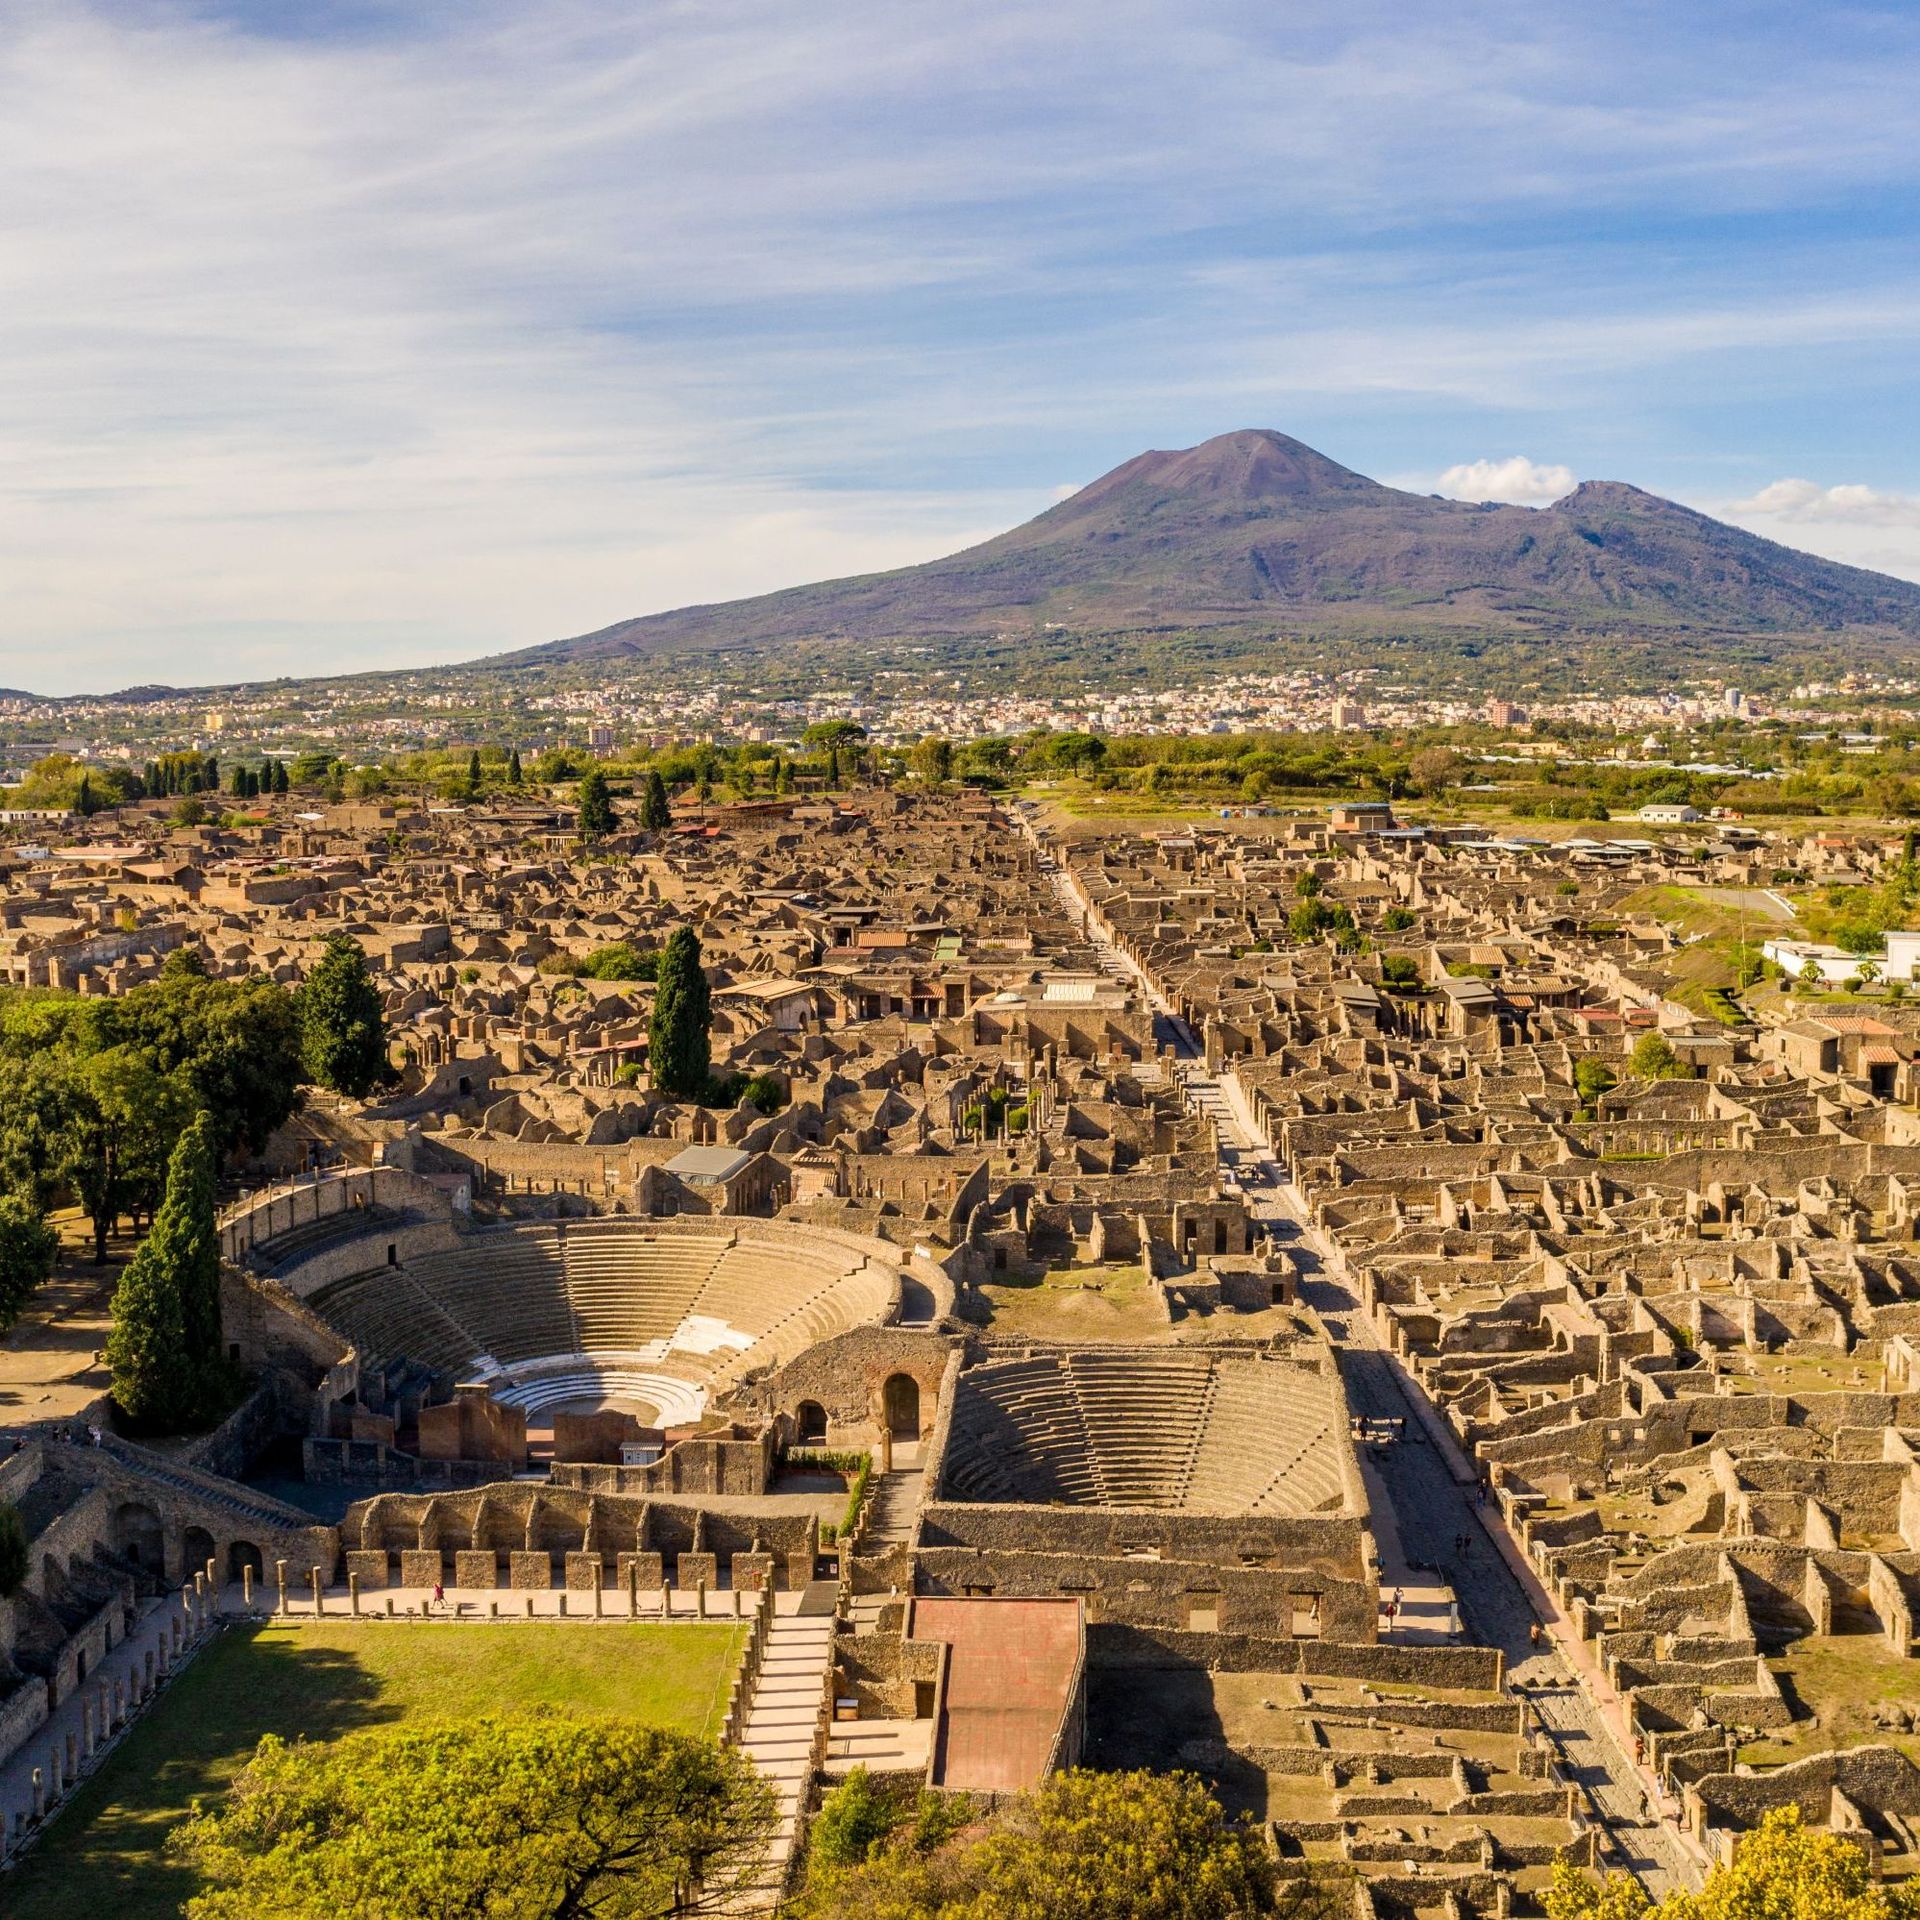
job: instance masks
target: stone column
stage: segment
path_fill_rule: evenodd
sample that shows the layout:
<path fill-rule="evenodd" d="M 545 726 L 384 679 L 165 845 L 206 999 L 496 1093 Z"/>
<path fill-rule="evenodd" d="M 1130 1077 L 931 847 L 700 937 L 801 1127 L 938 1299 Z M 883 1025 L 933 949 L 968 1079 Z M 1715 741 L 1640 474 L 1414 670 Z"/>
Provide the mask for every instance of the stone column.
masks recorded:
<path fill-rule="evenodd" d="M 283 1615 L 288 1612 L 287 1585 L 287 1561 L 278 1558 L 275 1562 L 275 1570 L 278 1589 L 278 1598 L 277 1611 Z"/>
<path fill-rule="evenodd" d="M 324 1612 L 322 1578 L 321 1569 L 317 1566 L 310 1568 L 310 1582 L 316 1619 L 322 1617 Z"/>
<path fill-rule="evenodd" d="M 97 1747 L 94 1708 L 92 1700 L 84 1700 L 82 1707 L 82 1750 L 85 1757 L 90 1759 Z"/>
<path fill-rule="evenodd" d="M 36 1822 L 44 1818 L 47 1805 L 46 1781 L 42 1769 L 37 1767 L 32 1770 L 32 1814 Z"/>
<path fill-rule="evenodd" d="M 250 1563 L 242 1567 L 243 1607 L 250 1613 L 253 1608 L 253 1570 Z"/>
<path fill-rule="evenodd" d="M 356 1572 L 349 1571 L 348 1582 L 350 1613 L 357 1618 L 361 1613 L 359 1577 Z"/>

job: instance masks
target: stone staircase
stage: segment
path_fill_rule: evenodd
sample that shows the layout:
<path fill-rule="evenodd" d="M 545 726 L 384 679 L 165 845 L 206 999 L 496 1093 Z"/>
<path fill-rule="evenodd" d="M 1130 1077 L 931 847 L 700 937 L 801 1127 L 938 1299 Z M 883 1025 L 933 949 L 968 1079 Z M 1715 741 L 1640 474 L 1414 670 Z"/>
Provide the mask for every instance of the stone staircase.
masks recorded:
<path fill-rule="evenodd" d="M 743 1724 L 735 1742 L 771 1784 L 776 1796 L 779 1821 L 759 1890 L 765 1907 L 753 1906 L 748 1911 L 771 1911 L 783 1890 L 815 1768 L 820 1758 L 819 1735 L 831 1703 L 826 1699 L 835 1621 L 831 1612 L 776 1615 L 768 1626 L 764 1652 Z"/>

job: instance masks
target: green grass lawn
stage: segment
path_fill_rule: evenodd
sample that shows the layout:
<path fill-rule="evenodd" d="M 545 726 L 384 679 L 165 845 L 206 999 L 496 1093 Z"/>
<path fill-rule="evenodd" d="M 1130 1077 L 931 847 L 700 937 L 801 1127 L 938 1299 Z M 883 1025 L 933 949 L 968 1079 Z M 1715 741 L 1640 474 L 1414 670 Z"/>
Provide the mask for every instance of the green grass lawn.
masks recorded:
<path fill-rule="evenodd" d="M 325 1739 L 401 1721 L 547 1708 L 582 1714 L 616 1714 L 690 1731 L 717 1732 L 745 1629 L 731 1625 L 397 1625 L 342 1622 L 230 1632 L 195 1661 L 67 1808 L 0 1897 L 7 1920 L 175 1920 L 193 1887 L 191 1876 L 165 1859 L 161 1843 L 194 1799 L 222 1789 L 266 1732 Z"/>

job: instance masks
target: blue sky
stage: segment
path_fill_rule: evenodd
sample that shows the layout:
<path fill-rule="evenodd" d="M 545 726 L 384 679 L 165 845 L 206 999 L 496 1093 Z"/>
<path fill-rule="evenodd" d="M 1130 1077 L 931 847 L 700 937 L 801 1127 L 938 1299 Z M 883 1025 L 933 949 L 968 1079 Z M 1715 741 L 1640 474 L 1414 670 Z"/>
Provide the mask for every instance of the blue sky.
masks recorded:
<path fill-rule="evenodd" d="M 1180 4 L 1175 0 L 643 4 L 181 5 L 15 0 L 0 24 L 0 682 L 51 691 L 455 660 L 660 608 L 930 557 L 1013 523 L 1133 453 L 1247 425 L 1280 427 L 1380 479 L 1540 505 L 1578 478 L 1628 479 L 1799 545 L 1920 579 L 1920 7 Z"/>

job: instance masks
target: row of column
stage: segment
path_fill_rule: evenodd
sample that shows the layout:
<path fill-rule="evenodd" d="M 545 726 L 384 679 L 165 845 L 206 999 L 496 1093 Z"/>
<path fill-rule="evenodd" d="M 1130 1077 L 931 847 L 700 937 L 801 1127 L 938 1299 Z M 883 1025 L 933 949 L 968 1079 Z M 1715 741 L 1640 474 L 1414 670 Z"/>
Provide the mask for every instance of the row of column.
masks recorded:
<path fill-rule="evenodd" d="M 155 1645 L 147 1647 L 127 1670 L 83 1686 L 60 1710 L 68 1712 L 75 1697 L 80 1702 L 79 1722 L 51 1740 L 43 1763 L 32 1770 L 30 1806 L 13 1808 L 10 1818 L 0 1809 L 0 1862 L 4 1862 L 47 1820 L 146 1702 L 164 1685 L 181 1662 L 211 1631 L 215 1614 L 214 1593 L 208 1572 L 201 1572 L 182 1590 L 180 1610 L 170 1616 Z"/>

